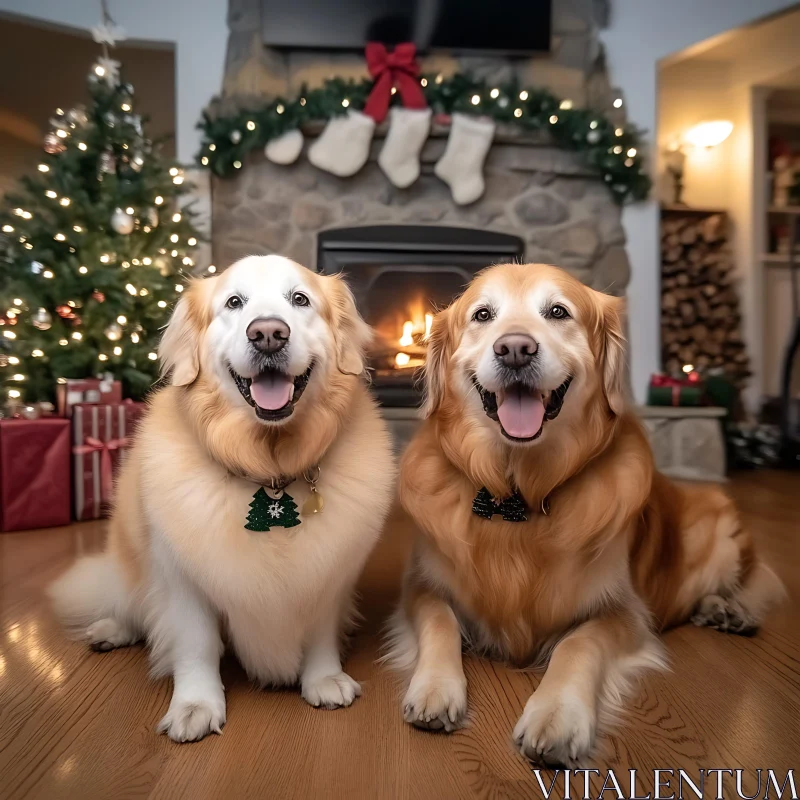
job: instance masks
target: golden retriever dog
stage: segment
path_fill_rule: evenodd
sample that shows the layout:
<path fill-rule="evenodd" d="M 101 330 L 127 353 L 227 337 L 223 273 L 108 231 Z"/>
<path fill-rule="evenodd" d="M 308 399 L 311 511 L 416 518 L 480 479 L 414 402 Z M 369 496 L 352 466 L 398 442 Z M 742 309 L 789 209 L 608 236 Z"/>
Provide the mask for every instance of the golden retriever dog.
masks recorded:
<path fill-rule="evenodd" d="M 102 651 L 148 640 L 155 674 L 173 676 L 173 697 L 158 729 L 177 741 L 196 740 L 221 729 L 227 715 L 218 668 L 226 639 L 251 678 L 263 686 L 300 684 L 303 698 L 315 707 L 348 707 L 360 693 L 360 685 L 341 669 L 340 640 L 354 613 L 354 584 L 376 541 L 393 498 L 394 472 L 389 433 L 364 382 L 364 349 L 371 331 L 359 317 L 350 291 L 338 276 L 321 276 L 280 256 L 246 257 L 220 275 L 194 282 L 177 304 L 158 353 L 170 384 L 155 394 L 119 478 L 107 549 L 102 555 L 83 558 L 50 589 L 56 610 L 70 628 L 79 629 L 93 649 Z"/>
<path fill-rule="evenodd" d="M 483 271 L 451 306 L 434 318 L 425 370 L 427 419 L 407 449 L 401 468 L 401 502 L 421 530 L 406 572 L 402 604 L 392 622 L 389 660 L 412 671 L 403 704 L 404 718 L 415 726 L 451 731 L 464 723 L 467 712 L 467 683 L 462 665 L 462 645 L 521 666 L 549 665 L 514 729 L 514 742 L 528 759 L 548 765 L 578 765 L 593 752 L 599 721 L 618 708 L 622 694 L 640 668 L 664 663 L 657 631 L 688 620 L 734 633 L 753 632 L 781 588 L 776 576 L 760 562 L 731 502 L 717 489 L 676 487 L 654 470 L 653 457 L 641 425 L 624 403 L 624 343 L 619 300 L 593 291 L 556 267 L 529 264 L 496 266 Z"/>

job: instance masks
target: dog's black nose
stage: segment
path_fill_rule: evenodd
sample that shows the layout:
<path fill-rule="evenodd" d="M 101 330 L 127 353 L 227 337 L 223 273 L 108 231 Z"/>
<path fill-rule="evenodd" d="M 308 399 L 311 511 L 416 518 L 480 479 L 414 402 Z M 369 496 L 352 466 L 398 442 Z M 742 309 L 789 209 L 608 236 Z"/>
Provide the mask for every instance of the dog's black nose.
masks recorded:
<path fill-rule="evenodd" d="M 505 366 L 512 369 L 518 369 L 529 365 L 538 349 L 538 343 L 531 337 L 525 334 L 517 333 L 511 333 L 502 336 L 495 341 L 493 348 L 500 362 Z"/>
<path fill-rule="evenodd" d="M 282 320 L 275 317 L 254 319 L 248 326 L 246 334 L 250 342 L 260 351 L 266 353 L 275 353 L 281 350 L 286 344 L 290 335 L 290 327 Z"/>

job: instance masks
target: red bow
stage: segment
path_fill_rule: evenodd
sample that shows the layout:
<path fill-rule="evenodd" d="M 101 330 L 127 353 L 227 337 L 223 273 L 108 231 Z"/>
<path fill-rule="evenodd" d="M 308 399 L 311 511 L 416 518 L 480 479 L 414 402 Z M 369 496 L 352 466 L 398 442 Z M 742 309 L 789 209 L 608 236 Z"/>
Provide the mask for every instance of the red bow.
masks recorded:
<path fill-rule="evenodd" d="M 419 69 L 415 59 L 416 49 L 414 43 L 402 43 L 397 45 L 391 54 L 382 43 L 371 42 L 366 45 L 365 55 L 368 68 L 375 81 L 364 108 L 364 113 L 379 123 L 384 120 L 388 112 L 392 88 L 396 87 L 400 93 L 403 105 L 411 109 L 425 109 L 427 104 L 418 79 Z"/>
<path fill-rule="evenodd" d="M 662 374 L 655 374 L 651 376 L 651 386 L 657 388 L 671 388 L 672 398 L 672 405 L 677 407 L 680 403 L 680 392 L 682 388 L 697 386 L 700 382 L 700 376 L 698 372 L 692 371 L 685 379 L 675 378 Z"/>
<path fill-rule="evenodd" d="M 101 479 L 101 502 L 105 504 L 111 501 L 113 478 L 111 451 L 116 449 L 127 448 L 131 441 L 127 438 L 114 439 L 104 442 L 88 435 L 85 440 L 86 444 L 73 447 L 73 453 L 81 455 L 99 451 L 100 455 Z"/>

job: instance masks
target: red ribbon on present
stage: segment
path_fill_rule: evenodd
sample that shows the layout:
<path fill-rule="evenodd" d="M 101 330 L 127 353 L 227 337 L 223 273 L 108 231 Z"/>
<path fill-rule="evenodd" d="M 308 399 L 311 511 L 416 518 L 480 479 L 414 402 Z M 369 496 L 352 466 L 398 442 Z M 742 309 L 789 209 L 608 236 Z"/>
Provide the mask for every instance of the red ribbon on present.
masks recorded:
<path fill-rule="evenodd" d="M 689 373 L 686 379 L 674 378 L 670 376 L 661 374 L 656 374 L 651 376 L 651 386 L 657 388 L 671 388 L 672 392 L 672 406 L 680 406 L 680 390 L 683 388 L 693 387 L 700 383 L 700 374 L 695 371 Z"/>
<path fill-rule="evenodd" d="M 373 118 L 377 124 L 384 120 L 388 112 L 393 86 L 398 90 L 404 107 L 412 109 L 425 109 L 427 105 L 418 77 L 419 69 L 416 59 L 416 49 L 414 43 L 402 43 L 397 45 L 391 54 L 382 43 L 371 42 L 366 45 L 365 53 L 368 70 L 375 81 L 364 108 L 364 114 Z"/>
<path fill-rule="evenodd" d="M 111 451 L 124 448 L 130 447 L 130 439 L 126 437 L 111 440 L 104 442 L 88 435 L 85 439 L 85 444 L 73 447 L 73 454 L 82 455 L 94 452 L 100 452 L 101 482 L 101 502 L 105 504 L 111 501 L 113 482 L 113 468 L 111 456 Z"/>

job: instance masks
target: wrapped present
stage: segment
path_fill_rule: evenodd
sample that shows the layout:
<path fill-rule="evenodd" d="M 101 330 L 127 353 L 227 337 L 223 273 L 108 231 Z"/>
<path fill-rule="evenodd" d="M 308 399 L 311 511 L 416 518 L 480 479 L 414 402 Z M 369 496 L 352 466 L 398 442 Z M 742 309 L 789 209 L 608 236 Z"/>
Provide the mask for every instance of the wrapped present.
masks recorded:
<path fill-rule="evenodd" d="M 661 374 L 651 376 L 651 380 L 648 389 L 648 395 L 647 404 L 654 406 L 697 406 L 703 403 L 705 389 L 699 373 L 692 372 L 685 378 L 675 378 Z"/>
<path fill-rule="evenodd" d="M 36 419 L 0 419 L 0 531 L 10 531 L 67 525 L 70 521 L 70 424 L 68 420 L 56 418 Z"/>
<path fill-rule="evenodd" d="M 74 406 L 81 403 L 100 404 L 118 403 L 122 402 L 122 389 L 121 382 L 108 378 L 65 379 L 65 382 L 57 385 L 56 397 L 57 401 L 57 412 L 59 416 L 71 418 Z"/>
<path fill-rule="evenodd" d="M 113 497 L 113 482 L 119 470 L 127 448 L 131 445 L 133 429 L 137 420 L 146 407 L 145 403 L 126 402 L 100 405 L 80 403 L 73 407 L 72 427 L 73 479 L 73 494 L 76 519 L 80 520 L 100 518 L 108 513 Z"/>

